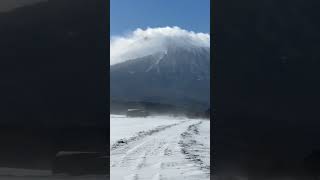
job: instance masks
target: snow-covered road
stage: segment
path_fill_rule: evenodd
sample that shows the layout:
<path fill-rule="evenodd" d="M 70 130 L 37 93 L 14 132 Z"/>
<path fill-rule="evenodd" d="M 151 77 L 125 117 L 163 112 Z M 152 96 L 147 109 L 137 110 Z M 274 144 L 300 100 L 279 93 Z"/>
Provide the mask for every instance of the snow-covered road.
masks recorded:
<path fill-rule="evenodd" d="M 110 176 L 112 180 L 165 180 L 169 179 L 178 180 L 182 179 L 195 180 L 204 180 L 209 179 L 210 155 L 209 157 L 210 148 L 209 129 L 210 125 L 210 121 L 204 120 L 197 120 L 181 119 L 178 121 L 173 121 L 167 125 L 162 125 L 146 131 L 140 132 L 130 138 L 122 139 L 111 145 L 110 156 L 110 160 L 111 172 Z M 130 121 L 127 127 L 130 128 Z"/>

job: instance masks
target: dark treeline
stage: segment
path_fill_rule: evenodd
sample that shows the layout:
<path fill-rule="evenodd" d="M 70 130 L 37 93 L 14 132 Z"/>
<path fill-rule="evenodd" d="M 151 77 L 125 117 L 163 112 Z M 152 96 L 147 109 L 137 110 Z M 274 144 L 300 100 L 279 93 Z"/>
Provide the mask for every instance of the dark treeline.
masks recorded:
<path fill-rule="evenodd" d="M 136 101 L 121 101 L 111 100 L 110 103 L 110 113 L 113 114 L 126 114 L 128 109 L 143 109 L 147 111 L 150 115 L 165 115 L 182 116 L 186 116 L 192 118 L 209 118 L 210 116 L 210 109 L 197 110 L 200 108 L 194 108 L 186 106 L 179 106 L 170 104 L 158 103 L 154 102 Z"/>

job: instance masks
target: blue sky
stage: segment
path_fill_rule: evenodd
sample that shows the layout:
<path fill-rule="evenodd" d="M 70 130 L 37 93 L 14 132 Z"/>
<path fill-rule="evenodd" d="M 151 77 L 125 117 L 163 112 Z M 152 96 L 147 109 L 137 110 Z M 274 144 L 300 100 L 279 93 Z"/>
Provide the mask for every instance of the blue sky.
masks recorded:
<path fill-rule="evenodd" d="M 111 8 L 110 17 L 110 32 L 111 36 L 118 35 L 122 35 L 128 32 L 130 32 L 138 28 L 144 29 L 148 27 L 178 26 L 189 31 L 208 33 L 210 32 L 210 0 L 111 0 L 110 3 Z"/>

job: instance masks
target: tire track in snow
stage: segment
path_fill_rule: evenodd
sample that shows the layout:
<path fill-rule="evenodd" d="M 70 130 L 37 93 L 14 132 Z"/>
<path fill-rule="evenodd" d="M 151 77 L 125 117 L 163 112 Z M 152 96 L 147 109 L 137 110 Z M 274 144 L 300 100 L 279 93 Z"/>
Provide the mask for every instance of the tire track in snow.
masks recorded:
<path fill-rule="evenodd" d="M 165 129 L 173 127 L 185 122 L 186 121 L 181 121 L 183 122 L 167 125 L 163 126 L 159 126 L 153 129 L 146 131 L 141 131 L 136 134 L 136 136 L 131 137 L 127 139 L 125 138 L 121 139 L 117 141 L 111 146 L 111 150 L 114 150 L 120 147 L 125 146 L 132 142 L 139 140 L 147 136 L 150 136 L 161 131 L 164 131 Z"/>
<path fill-rule="evenodd" d="M 198 142 L 196 136 L 199 135 L 199 126 L 204 122 L 202 121 L 201 121 L 197 123 L 189 126 L 187 130 L 188 131 L 183 132 L 181 135 L 182 140 L 179 141 L 179 145 L 180 143 L 182 153 L 185 154 L 186 158 L 187 159 L 197 164 L 200 168 L 205 170 L 209 174 L 210 169 L 210 165 L 205 163 L 203 160 L 203 158 L 201 155 L 202 152 L 210 152 L 206 148 L 203 143 Z"/>
<path fill-rule="evenodd" d="M 205 172 L 200 171 L 198 167 L 186 160 L 184 154 L 182 154 L 179 142 L 181 139 L 181 134 L 186 131 L 189 126 L 199 122 L 194 120 L 188 120 L 176 124 L 165 126 L 156 130 L 147 131 L 147 133 L 139 133 L 137 138 L 130 138 L 131 140 L 116 146 L 110 151 L 112 164 L 111 167 L 111 179 L 116 180 L 124 179 L 131 180 L 157 180 L 178 179 L 199 180 L 208 179 Z"/>

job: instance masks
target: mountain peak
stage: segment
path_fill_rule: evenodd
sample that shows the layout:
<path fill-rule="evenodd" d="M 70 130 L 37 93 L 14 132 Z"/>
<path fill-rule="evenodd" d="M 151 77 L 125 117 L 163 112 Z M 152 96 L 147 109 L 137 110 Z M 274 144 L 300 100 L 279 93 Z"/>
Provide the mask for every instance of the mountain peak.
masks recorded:
<path fill-rule="evenodd" d="M 210 94 L 209 90 L 210 84 L 210 53 L 209 48 L 203 47 L 197 47 L 193 48 L 189 47 L 180 47 L 174 46 L 167 49 L 144 57 L 133 59 L 120 63 L 111 66 L 111 95 L 110 93 L 112 99 L 125 101 L 150 101 L 158 103 L 166 103 L 174 105 L 193 106 L 200 108 L 207 108 L 209 105 Z"/>

